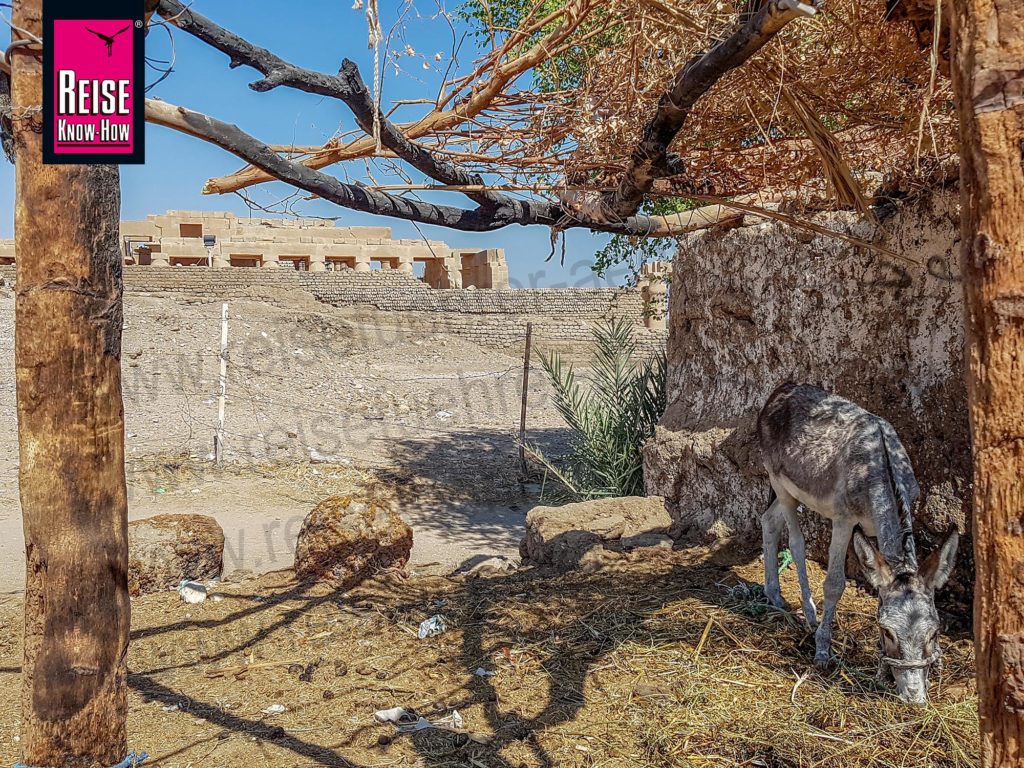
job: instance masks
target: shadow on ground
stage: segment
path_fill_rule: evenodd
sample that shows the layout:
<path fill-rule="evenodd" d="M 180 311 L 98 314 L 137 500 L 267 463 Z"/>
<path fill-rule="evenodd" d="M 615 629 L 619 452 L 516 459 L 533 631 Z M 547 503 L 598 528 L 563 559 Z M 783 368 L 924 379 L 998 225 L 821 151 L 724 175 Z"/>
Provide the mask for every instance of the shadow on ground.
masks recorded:
<path fill-rule="evenodd" d="M 388 450 L 395 469 L 378 473 L 386 484 L 397 489 L 401 515 L 414 527 L 417 537 L 427 536 L 456 543 L 464 550 L 468 544 L 484 555 L 514 552 L 523 533 L 526 512 L 541 501 L 537 482 L 524 483 L 514 434 L 495 430 L 474 430 L 421 438 L 395 440 Z M 569 429 L 535 430 L 529 434 L 530 441 L 552 456 L 561 456 L 567 451 Z"/>
<path fill-rule="evenodd" d="M 750 585 L 757 582 L 757 565 L 731 566 L 702 551 L 649 554 L 596 573 L 555 574 L 531 570 L 493 578 L 453 579 L 387 574 L 348 593 L 298 585 L 284 572 L 221 587 L 218 600 L 187 606 L 172 592 L 133 600 L 129 728 L 132 746 L 150 751 L 152 764 L 167 767 L 206 764 L 246 767 L 256 764 L 346 766 L 413 765 L 444 766 L 735 765 L 866 765 L 967 766 L 976 760 L 976 713 L 969 642 L 947 642 L 946 666 L 931 709 L 909 711 L 874 683 L 875 633 L 872 599 L 852 588 L 841 608 L 837 637 L 843 662 L 825 673 L 812 668 L 809 637 L 793 616 L 766 609 Z M 432 730 L 406 735 L 373 721 L 374 710 L 408 706 L 432 721 L 459 711 L 467 733 Z M 0 647 L 0 712 L 17 713 L 19 646 Z M 435 614 L 444 615 L 448 631 L 423 641 L 415 637 L 418 623 Z M 20 636 L 20 605 L 4 604 L 1 620 L 12 638 Z M 15 761 L 17 746 L 3 739 L 0 760 Z M 793 575 L 785 574 L 784 589 L 792 602 L 797 596 Z M 17 729 L 3 714 L 0 727 Z"/>

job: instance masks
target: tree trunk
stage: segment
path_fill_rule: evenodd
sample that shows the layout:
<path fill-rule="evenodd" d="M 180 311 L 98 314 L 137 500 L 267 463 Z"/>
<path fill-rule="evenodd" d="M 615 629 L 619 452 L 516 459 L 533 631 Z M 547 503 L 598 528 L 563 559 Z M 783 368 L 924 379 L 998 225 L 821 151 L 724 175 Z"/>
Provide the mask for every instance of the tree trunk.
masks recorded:
<path fill-rule="evenodd" d="M 122 271 L 119 238 L 119 172 L 117 166 L 42 165 L 39 115 L 31 110 L 41 104 L 42 72 L 40 60 L 22 50 L 13 55 L 13 95 L 16 162 L 16 245 L 17 263 L 15 355 L 20 462 L 19 479 L 27 557 L 21 735 L 24 763 L 34 766 L 111 766 L 124 758 L 126 749 L 126 659 L 130 611 L 127 592 L 127 509 L 120 368 L 122 317 Z M 42 37 L 41 0 L 22 0 L 14 4 L 14 23 Z"/>
<path fill-rule="evenodd" d="M 956 0 L 953 27 L 955 46 L 953 70 L 961 125 L 962 269 L 966 306 L 967 379 L 974 462 L 974 501 L 973 532 L 977 573 L 975 595 L 975 635 L 983 766 L 1024 766 L 1024 5 L 1018 0 Z"/>

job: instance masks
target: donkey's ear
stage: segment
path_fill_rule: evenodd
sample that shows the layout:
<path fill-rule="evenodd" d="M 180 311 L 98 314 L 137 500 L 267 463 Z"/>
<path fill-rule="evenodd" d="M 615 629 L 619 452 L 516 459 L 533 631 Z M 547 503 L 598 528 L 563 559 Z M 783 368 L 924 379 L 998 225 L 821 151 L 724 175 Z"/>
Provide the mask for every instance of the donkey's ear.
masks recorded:
<path fill-rule="evenodd" d="M 853 538 L 854 549 L 861 566 L 868 581 L 875 589 L 879 590 L 889 585 L 892 580 L 891 570 L 884 557 L 872 543 L 858 531 L 855 531 Z"/>
<path fill-rule="evenodd" d="M 947 582 L 954 566 L 959 542 L 959 534 L 955 527 L 947 537 L 942 546 L 934 551 L 927 557 L 921 570 L 920 575 L 928 589 L 934 592 L 942 588 Z"/>

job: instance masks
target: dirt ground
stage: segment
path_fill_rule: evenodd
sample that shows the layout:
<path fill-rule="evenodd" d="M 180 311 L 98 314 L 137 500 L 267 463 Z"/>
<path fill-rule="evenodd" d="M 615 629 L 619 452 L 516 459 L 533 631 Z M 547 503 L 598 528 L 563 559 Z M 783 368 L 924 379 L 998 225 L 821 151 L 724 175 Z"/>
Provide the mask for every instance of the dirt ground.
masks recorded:
<path fill-rule="evenodd" d="M 520 485 L 513 436 L 519 425 L 522 351 L 486 349 L 452 335 L 354 323 L 330 306 L 278 306 L 252 301 L 230 301 L 225 467 L 217 470 L 209 459 L 216 424 L 221 301 L 126 295 L 123 360 L 130 519 L 166 512 L 195 512 L 214 515 L 226 530 L 226 572 L 242 569 L 259 573 L 289 566 L 302 517 L 325 495 L 345 491 L 373 476 L 399 489 L 400 513 L 414 529 L 413 567 L 420 572 L 446 573 L 492 554 L 515 556 L 526 510 L 537 502 L 537 487 Z M 0 594 L 23 588 L 23 545 L 17 491 L 17 445 L 13 363 L 13 298 L 0 298 Z M 531 378 L 529 422 L 532 437 L 557 456 L 566 433 L 551 405 L 548 386 L 539 371 Z"/>
<path fill-rule="evenodd" d="M 610 571 L 557 577 L 536 569 L 488 579 L 447 575 L 490 554 L 514 554 L 526 512 L 537 500 L 537 488 L 520 485 L 512 434 L 518 423 L 521 351 L 484 349 L 450 336 L 354 325 L 339 314 L 232 301 L 225 466 L 215 469 L 208 458 L 215 423 L 220 303 L 128 296 L 124 356 L 130 516 L 183 511 L 213 514 L 226 530 L 226 579 L 202 605 L 186 605 L 172 592 L 134 598 L 129 666 L 131 747 L 149 752 L 155 766 L 462 766 L 477 768 L 636 766 L 969 766 L 977 763 L 977 727 L 970 641 L 945 637 L 945 665 L 928 708 L 907 709 L 873 678 L 877 657 L 872 598 L 851 588 L 841 608 L 837 635 L 842 662 L 824 672 L 812 668 L 813 638 L 791 614 L 770 609 L 758 599 L 758 565 L 729 565 L 702 551 L 660 553 Z M 406 574 L 391 573 L 346 593 L 295 584 L 288 566 L 301 519 L 319 499 L 378 481 L 397 489 L 400 512 L 414 529 L 414 558 Z M 18 759 L 23 559 L 17 492 L 17 456 L 13 382 L 13 301 L 0 298 L 0 764 Z M 550 455 L 564 449 L 565 433 L 539 374 L 531 379 L 531 432 Z M 431 722 L 460 715 L 463 728 L 398 734 L 392 725 L 374 724 L 375 710 L 409 706 Z M 419 622 L 440 613 L 449 629 L 437 637 L 416 639 Z M 796 602 L 795 577 L 784 576 L 786 596 Z"/>
<path fill-rule="evenodd" d="M 403 577 L 392 575 L 345 593 L 296 585 L 288 571 L 228 582 L 200 605 L 186 605 L 172 592 L 134 598 L 129 667 L 129 746 L 151 753 L 148 765 L 176 768 L 195 766 L 464 766 L 468 768 L 638 766 L 791 766 L 916 768 L 976 766 L 978 738 L 970 640 L 944 637 L 945 665 L 932 686 L 932 707 L 906 707 L 872 677 L 878 660 L 873 598 L 850 588 L 841 607 L 836 637 L 842 661 L 823 673 L 812 666 L 813 638 L 791 614 L 771 609 L 757 598 L 758 565 L 730 567 L 699 551 L 658 554 L 609 572 L 563 576 L 531 571 L 493 578 Z M 20 597 L 0 601 L 0 763 L 12 764 L 18 756 L 18 702 L 21 625 Z M 432 722 L 460 715 L 463 728 L 398 734 L 392 725 L 374 723 L 375 710 L 408 707 Z M 443 614 L 448 631 L 421 641 L 415 634 L 420 621 Z M 800 600 L 792 568 L 782 580 L 791 605 Z"/>

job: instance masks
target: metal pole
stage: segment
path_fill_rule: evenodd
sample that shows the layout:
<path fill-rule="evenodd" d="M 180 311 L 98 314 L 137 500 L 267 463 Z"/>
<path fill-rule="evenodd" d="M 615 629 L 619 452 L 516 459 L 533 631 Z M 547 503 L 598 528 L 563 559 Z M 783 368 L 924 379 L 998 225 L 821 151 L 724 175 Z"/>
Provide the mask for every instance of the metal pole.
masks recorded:
<path fill-rule="evenodd" d="M 222 459 L 224 435 L 226 385 L 227 361 L 228 323 L 228 303 L 224 302 L 222 306 L 222 315 L 220 357 L 219 390 L 218 424 L 214 442 L 214 457 L 215 463 L 220 464 Z"/>
<path fill-rule="evenodd" d="M 520 431 L 519 439 L 520 443 L 519 454 L 522 474 L 525 479 L 527 472 L 527 467 L 525 443 L 527 408 L 530 365 L 532 338 L 532 323 L 528 322 L 526 328 L 526 336 L 524 358 L 522 392 L 521 408 Z"/>

